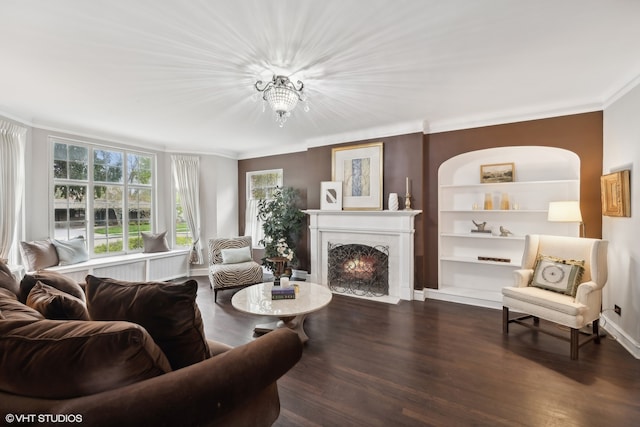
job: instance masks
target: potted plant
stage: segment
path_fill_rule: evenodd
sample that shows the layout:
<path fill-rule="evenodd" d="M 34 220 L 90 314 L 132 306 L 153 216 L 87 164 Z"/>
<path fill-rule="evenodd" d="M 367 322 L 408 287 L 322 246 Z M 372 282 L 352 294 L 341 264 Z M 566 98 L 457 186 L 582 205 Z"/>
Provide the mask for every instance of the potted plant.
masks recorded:
<path fill-rule="evenodd" d="M 305 217 L 304 213 L 298 208 L 299 198 L 297 190 L 291 187 L 278 188 L 274 191 L 271 199 L 261 200 L 258 205 L 258 217 L 263 223 L 264 238 L 258 242 L 265 247 L 265 253 L 261 263 L 272 272 L 276 272 L 276 265 L 267 259 L 274 257 L 283 257 L 287 259 L 287 264 L 292 266 L 297 264 L 297 258 L 295 253 L 296 245 L 299 239 Z"/>

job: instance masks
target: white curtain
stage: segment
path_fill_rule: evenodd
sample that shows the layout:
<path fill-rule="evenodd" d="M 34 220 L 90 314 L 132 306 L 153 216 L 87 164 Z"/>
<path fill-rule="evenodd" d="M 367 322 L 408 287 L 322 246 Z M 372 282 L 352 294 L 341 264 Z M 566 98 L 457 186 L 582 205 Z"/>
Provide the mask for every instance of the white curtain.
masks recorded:
<path fill-rule="evenodd" d="M 8 260 L 15 239 L 21 211 L 23 198 L 25 142 L 27 129 L 0 119 L 0 239 L 0 258 Z M 16 262 L 12 258 L 9 262 Z"/>
<path fill-rule="evenodd" d="M 200 222 L 199 189 L 199 157 L 195 156 L 177 155 L 172 155 L 172 167 L 177 191 L 182 205 L 184 216 L 193 238 L 193 245 L 191 251 L 190 264 L 203 264 L 202 247 L 200 240 Z"/>
<path fill-rule="evenodd" d="M 263 246 L 259 244 L 259 241 L 264 238 L 263 223 L 258 217 L 258 204 L 261 200 L 254 199 L 246 201 L 245 224 L 245 235 L 251 236 L 252 240 L 252 244 L 254 248 L 262 248 Z"/>

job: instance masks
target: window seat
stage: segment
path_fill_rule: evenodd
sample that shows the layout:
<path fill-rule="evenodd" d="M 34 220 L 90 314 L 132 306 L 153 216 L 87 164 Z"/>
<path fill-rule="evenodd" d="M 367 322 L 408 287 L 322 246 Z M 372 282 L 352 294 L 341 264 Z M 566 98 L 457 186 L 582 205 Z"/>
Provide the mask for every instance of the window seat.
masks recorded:
<path fill-rule="evenodd" d="M 84 282 L 86 275 L 90 274 L 99 277 L 106 277 L 128 281 L 164 281 L 189 276 L 189 249 L 179 249 L 165 252 L 145 253 L 136 253 L 95 258 L 80 263 L 68 265 L 60 265 L 46 268 L 45 270 L 58 272 L 72 278 L 78 282 Z"/>

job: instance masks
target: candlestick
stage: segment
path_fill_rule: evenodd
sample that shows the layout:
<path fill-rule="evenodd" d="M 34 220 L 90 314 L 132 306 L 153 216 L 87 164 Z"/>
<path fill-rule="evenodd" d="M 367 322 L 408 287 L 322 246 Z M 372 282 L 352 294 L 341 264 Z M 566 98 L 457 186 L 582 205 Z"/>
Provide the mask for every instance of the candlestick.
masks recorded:
<path fill-rule="evenodd" d="M 405 206 L 404 210 L 407 211 L 413 210 L 411 207 L 411 197 L 412 197 L 408 192 L 405 196 Z"/>

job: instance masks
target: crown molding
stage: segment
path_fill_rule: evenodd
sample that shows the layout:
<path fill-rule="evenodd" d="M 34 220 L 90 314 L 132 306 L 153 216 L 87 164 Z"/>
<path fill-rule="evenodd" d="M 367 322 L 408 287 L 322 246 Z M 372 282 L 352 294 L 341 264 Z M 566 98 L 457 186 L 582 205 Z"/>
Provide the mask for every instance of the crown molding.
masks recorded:
<path fill-rule="evenodd" d="M 407 121 L 385 126 L 376 127 L 363 129 L 355 131 L 329 135 L 313 138 L 305 140 L 307 147 L 315 147 L 347 142 L 381 138 L 392 136 L 401 135 L 420 132 L 424 132 L 424 120 L 416 120 L 414 121 Z"/>
<path fill-rule="evenodd" d="M 458 119 L 429 122 L 428 129 L 424 131 L 427 134 L 444 132 L 505 124 L 549 118 L 603 110 L 601 102 L 593 102 L 583 104 L 566 107 L 552 108 L 533 111 L 524 111 L 517 113 L 510 113 L 482 116 L 472 116 Z"/>
<path fill-rule="evenodd" d="M 604 98 L 603 106 L 603 110 L 609 107 L 625 95 L 630 92 L 637 87 L 640 83 L 640 73 L 626 83 L 622 85 L 616 90 L 612 91 L 609 95 Z"/>

